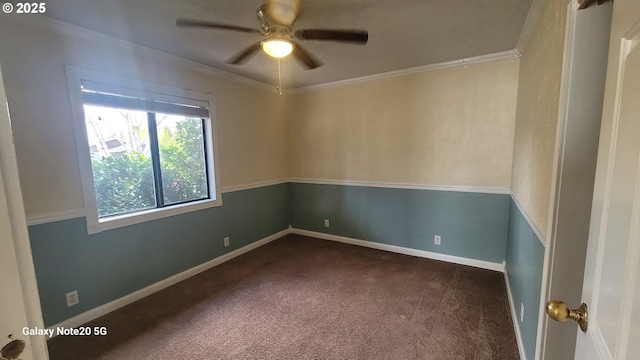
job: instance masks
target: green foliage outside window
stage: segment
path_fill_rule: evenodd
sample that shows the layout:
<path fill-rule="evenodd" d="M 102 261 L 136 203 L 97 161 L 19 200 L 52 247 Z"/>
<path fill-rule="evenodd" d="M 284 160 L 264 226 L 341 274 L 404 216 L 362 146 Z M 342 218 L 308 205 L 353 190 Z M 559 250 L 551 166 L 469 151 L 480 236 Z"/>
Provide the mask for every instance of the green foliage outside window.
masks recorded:
<path fill-rule="evenodd" d="M 156 206 L 152 166 L 150 157 L 140 153 L 130 151 L 118 156 L 111 156 L 100 159 L 92 159 L 92 166 L 99 216 L 107 216 L 127 212 L 133 210 L 152 208 Z"/>
<path fill-rule="evenodd" d="M 174 129 L 158 126 L 158 141 L 164 198 L 164 204 L 170 204 L 207 198 L 208 194 L 202 123 L 200 119 L 186 118 L 182 121 L 176 122 Z M 120 155 L 92 157 L 92 165 L 98 212 L 101 217 L 157 207 L 151 154 L 130 150 Z"/>
<path fill-rule="evenodd" d="M 171 141 L 162 141 L 164 136 L 159 139 L 159 148 L 163 186 L 164 200 L 167 204 L 199 199 L 207 197 L 208 191 L 205 166 L 205 157 L 203 145 L 203 138 L 202 123 L 200 119 L 187 119 L 176 124 L 176 128 Z"/>

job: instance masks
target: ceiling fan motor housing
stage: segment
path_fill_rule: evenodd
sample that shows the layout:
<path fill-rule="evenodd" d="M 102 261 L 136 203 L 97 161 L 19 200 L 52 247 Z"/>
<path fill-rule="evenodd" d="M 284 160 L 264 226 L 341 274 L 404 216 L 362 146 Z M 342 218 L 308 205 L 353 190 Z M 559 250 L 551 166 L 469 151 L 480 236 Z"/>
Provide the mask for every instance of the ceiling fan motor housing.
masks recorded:
<path fill-rule="evenodd" d="M 261 28 L 264 35 L 279 35 L 286 37 L 292 30 L 291 24 L 292 25 L 297 15 L 295 10 L 286 4 L 274 3 L 264 4 L 259 7 L 257 11 L 257 17 L 261 24 Z"/>

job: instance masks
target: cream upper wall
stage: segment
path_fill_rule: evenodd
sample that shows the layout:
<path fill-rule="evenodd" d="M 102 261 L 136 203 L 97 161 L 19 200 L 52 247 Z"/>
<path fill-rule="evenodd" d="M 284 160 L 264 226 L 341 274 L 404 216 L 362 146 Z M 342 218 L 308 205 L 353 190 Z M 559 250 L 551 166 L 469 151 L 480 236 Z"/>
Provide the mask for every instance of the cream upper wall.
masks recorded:
<path fill-rule="evenodd" d="M 554 166 L 554 157 L 564 46 L 565 24 L 568 0 L 551 0 L 547 1 L 534 1 L 531 13 L 536 15 L 531 31 L 519 49 L 521 53 L 519 83 L 513 160 L 512 191 L 543 236 L 547 237 L 547 231 L 552 183 L 552 174 Z"/>
<path fill-rule="evenodd" d="M 287 97 L 291 142 L 291 173 L 294 178 L 339 180 L 413 184 L 509 188 L 511 181 L 512 154 L 519 62 L 516 58 L 501 60 L 411 74 L 397 77 L 300 92 Z"/>
<path fill-rule="evenodd" d="M 220 179 L 223 188 L 288 178 L 287 124 L 283 114 L 284 101 L 273 89 L 265 88 L 206 70 L 199 70 L 197 65 L 169 55 L 73 27 L 40 16 L 17 17 L 4 15 L 0 22 L 0 56 L 12 121 L 21 181 L 27 215 L 33 217 L 76 211 L 83 208 L 82 196 L 65 69 L 67 64 L 101 72 L 214 95 L 218 128 Z"/>
<path fill-rule="evenodd" d="M 422 72 L 390 78 L 278 96 L 275 90 L 235 79 L 173 56 L 87 31 L 52 20 L 38 16 L 0 22 L 0 55 L 14 128 L 15 140 L 27 215 L 33 217 L 76 211 L 83 206 L 65 70 L 67 65 L 215 95 L 219 131 L 220 173 L 223 188 L 290 178 L 301 178 L 437 185 L 508 188 L 511 184 L 514 126 L 518 88 L 519 59 L 508 59 Z"/>

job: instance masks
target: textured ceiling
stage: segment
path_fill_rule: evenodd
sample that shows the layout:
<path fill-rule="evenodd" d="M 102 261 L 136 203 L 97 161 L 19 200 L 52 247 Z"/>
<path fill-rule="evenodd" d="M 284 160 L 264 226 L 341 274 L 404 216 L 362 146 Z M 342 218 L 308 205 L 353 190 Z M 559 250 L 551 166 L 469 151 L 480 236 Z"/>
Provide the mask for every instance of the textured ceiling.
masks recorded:
<path fill-rule="evenodd" d="M 284 88 L 296 88 L 327 83 L 415 67 L 511 50 L 515 48 L 532 0 L 302 0 L 300 11 L 293 30 L 308 28 L 364 29 L 369 30 L 369 43 L 364 46 L 330 42 L 304 41 L 303 46 L 325 64 L 321 68 L 306 70 L 291 56 L 282 60 L 282 79 Z M 179 17 L 193 18 L 254 28 L 260 28 L 255 11 L 265 0 L 49 0 L 47 4 L 47 16 L 165 52 L 262 82 L 272 84 L 277 83 L 278 61 L 261 52 L 242 65 L 227 65 L 225 60 L 260 39 L 261 35 L 218 30 L 177 28 L 174 21 Z"/>

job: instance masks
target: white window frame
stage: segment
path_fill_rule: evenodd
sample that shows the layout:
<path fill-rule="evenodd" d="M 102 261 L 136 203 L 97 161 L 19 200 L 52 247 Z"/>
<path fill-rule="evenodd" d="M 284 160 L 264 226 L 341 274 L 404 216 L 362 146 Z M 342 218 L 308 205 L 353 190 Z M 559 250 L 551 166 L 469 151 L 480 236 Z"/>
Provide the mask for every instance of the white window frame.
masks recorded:
<path fill-rule="evenodd" d="M 212 95 L 195 92 L 102 73 L 67 65 L 66 70 L 70 96 L 72 116 L 74 128 L 83 195 L 88 234 L 93 234 L 108 230 L 213 207 L 222 205 L 219 176 L 219 161 L 217 143 L 217 128 L 215 116 L 214 99 Z M 209 198 L 196 201 L 113 216 L 99 218 L 85 117 L 83 95 L 81 89 L 82 81 L 94 82 L 125 89 L 129 92 L 140 92 L 153 95 L 154 99 L 162 100 L 166 96 L 175 98 L 190 99 L 198 103 L 208 103 L 209 117 L 204 119 L 205 145 L 207 164 L 207 177 L 209 184 Z"/>

